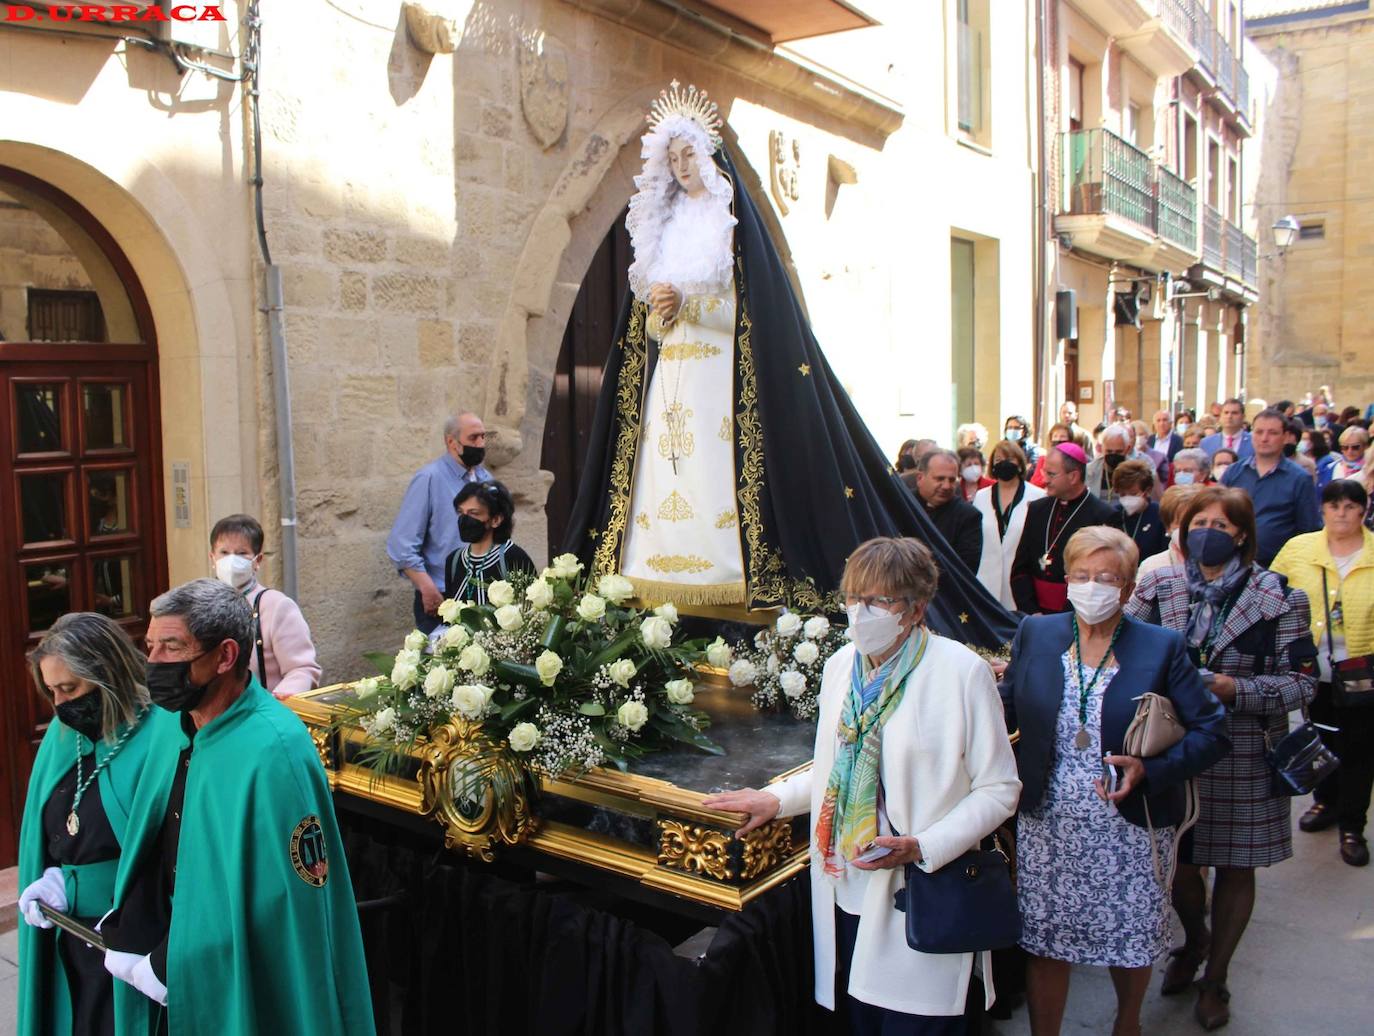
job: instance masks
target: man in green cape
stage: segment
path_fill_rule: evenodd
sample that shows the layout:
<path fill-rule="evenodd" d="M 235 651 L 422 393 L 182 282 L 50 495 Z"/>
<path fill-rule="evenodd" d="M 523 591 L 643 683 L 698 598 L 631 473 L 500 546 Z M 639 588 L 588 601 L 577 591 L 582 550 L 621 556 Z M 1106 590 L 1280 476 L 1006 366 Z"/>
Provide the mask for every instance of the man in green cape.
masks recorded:
<path fill-rule="evenodd" d="M 111 917 L 104 924 L 107 970 L 164 1006 L 169 1034 L 373 1034 L 374 1024 L 356 905 L 325 775 L 306 727 L 249 675 L 252 614 L 243 598 L 218 580 L 195 580 L 154 599 L 150 609 L 148 686 L 154 704 L 148 761 L 130 813 Z"/>

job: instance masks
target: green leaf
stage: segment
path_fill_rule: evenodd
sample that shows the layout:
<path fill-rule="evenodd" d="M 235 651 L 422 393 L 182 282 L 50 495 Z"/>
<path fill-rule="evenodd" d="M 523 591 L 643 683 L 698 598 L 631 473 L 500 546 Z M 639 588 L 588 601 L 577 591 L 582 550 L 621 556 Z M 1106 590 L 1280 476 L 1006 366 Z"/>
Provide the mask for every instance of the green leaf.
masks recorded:
<path fill-rule="evenodd" d="M 503 706 L 498 713 L 499 719 L 504 723 L 508 722 L 525 712 L 535 707 L 538 703 L 538 699 L 532 695 L 523 699 L 510 702 Z"/>
<path fill-rule="evenodd" d="M 594 730 L 593 735 L 599 746 L 603 749 L 609 760 L 613 763 L 622 771 L 627 770 L 627 761 L 622 752 L 622 746 L 611 738 L 603 730 Z"/>
<path fill-rule="evenodd" d="M 494 609 L 489 606 L 473 605 L 462 609 L 459 616 L 461 623 L 470 629 L 495 628 Z"/>
<path fill-rule="evenodd" d="M 669 738 L 695 747 L 702 751 L 715 755 L 724 755 L 725 751 L 675 713 L 654 713 L 650 718 L 650 724 Z"/>
<path fill-rule="evenodd" d="M 517 683 L 537 690 L 543 686 L 541 677 L 533 666 L 505 661 L 494 661 L 491 669 L 508 682 Z"/>
<path fill-rule="evenodd" d="M 363 653 L 363 657 L 373 664 L 377 669 L 380 675 L 389 677 L 395 664 L 395 655 L 380 651 L 369 651 Z"/>
<path fill-rule="evenodd" d="M 593 657 L 589 665 L 589 669 L 594 672 L 602 666 L 611 663 L 624 655 L 635 642 L 639 632 L 635 629 L 628 629 Z"/>
<path fill-rule="evenodd" d="M 600 702 L 584 702 L 579 707 L 579 712 L 583 715 L 591 717 L 599 717 L 607 715 L 605 708 Z"/>
<path fill-rule="evenodd" d="M 562 635 L 566 625 L 566 619 L 560 615 L 553 615 L 550 620 L 540 644 L 545 648 L 552 650 Z"/>

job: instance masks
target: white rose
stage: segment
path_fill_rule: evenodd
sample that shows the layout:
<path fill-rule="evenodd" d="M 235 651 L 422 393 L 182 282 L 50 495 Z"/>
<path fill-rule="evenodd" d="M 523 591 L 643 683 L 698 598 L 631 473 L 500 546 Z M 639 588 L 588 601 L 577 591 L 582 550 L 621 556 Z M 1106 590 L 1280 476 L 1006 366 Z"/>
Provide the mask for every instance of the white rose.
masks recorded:
<path fill-rule="evenodd" d="M 490 658 L 486 651 L 478 644 L 470 644 L 461 653 L 458 662 L 460 668 L 479 678 L 483 676 L 490 667 Z"/>
<path fill-rule="evenodd" d="M 659 650 L 667 648 L 671 644 L 672 634 L 672 627 L 668 620 L 659 616 L 651 616 L 642 622 L 640 628 L 641 635 L 644 645 L 651 650 Z"/>
<path fill-rule="evenodd" d="M 619 574 L 609 574 L 602 577 L 597 584 L 597 593 L 611 602 L 618 605 L 633 596 L 635 592 L 633 585 L 629 580 Z"/>
<path fill-rule="evenodd" d="M 754 683 L 758 675 L 757 669 L 752 661 L 742 658 L 735 661 L 729 668 L 728 675 L 732 684 L 737 687 L 747 686 Z"/>
<path fill-rule="evenodd" d="M 576 609 L 579 618 L 587 622 L 599 622 L 605 617 L 606 602 L 603 598 L 593 594 L 585 594 L 579 602 Z"/>
<path fill-rule="evenodd" d="M 380 679 L 377 677 L 370 677 L 359 681 L 354 684 L 355 695 L 359 700 L 373 697 L 380 690 Z"/>
<path fill-rule="evenodd" d="M 478 720 L 483 716 L 491 695 L 491 690 L 481 685 L 460 685 L 453 689 L 451 703 L 454 709 L 463 717 L 470 720 Z"/>
<path fill-rule="evenodd" d="M 720 668 L 726 668 L 730 666 L 733 660 L 733 652 L 729 645 L 724 642 L 722 637 L 718 636 L 714 642 L 707 646 L 706 651 L 707 660 L 710 665 Z"/>
<path fill-rule="evenodd" d="M 460 650 L 467 646 L 471 639 L 470 634 L 464 626 L 452 626 L 445 632 L 440 640 L 440 647 L 444 649 Z"/>
<path fill-rule="evenodd" d="M 665 687 L 666 695 L 670 703 L 678 705 L 688 705 L 694 700 L 694 686 L 690 680 L 683 679 L 666 682 Z"/>
<path fill-rule="evenodd" d="M 814 616 L 805 622 L 803 630 L 805 636 L 810 639 L 821 639 L 829 633 L 831 625 L 828 619 L 823 616 Z"/>
<path fill-rule="evenodd" d="M 549 607 L 553 601 L 553 589 L 547 581 L 541 578 L 530 584 L 526 591 L 526 599 L 535 610 L 543 610 Z"/>
<path fill-rule="evenodd" d="M 639 731 L 648 720 L 648 710 L 642 702 L 636 701 L 627 701 L 621 705 L 617 711 L 617 719 L 624 727 L 633 732 Z"/>
<path fill-rule="evenodd" d="M 395 715 L 395 709 L 392 707 L 387 707 L 378 711 L 374 716 L 372 725 L 374 732 L 379 733 L 391 728 L 394 723 Z"/>
<path fill-rule="evenodd" d="M 538 658 L 535 663 L 535 668 L 544 686 L 552 687 L 564 664 L 562 659 L 554 652 L 546 649 Z"/>
<path fill-rule="evenodd" d="M 576 555 L 571 553 L 566 553 L 553 559 L 552 564 L 553 571 L 558 577 L 568 579 L 575 579 L 583 569 L 583 565 L 578 559 Z"/>
<path fill-rule="evenodd" d="M 410 632 L 406 637 L 404 641 L 404 649 L 419 652 L 428 644 L 428 638 L 426 634 L 416 628 Z"/>
<path fill-rule="evenodd" d="M 445 599 L 440 604 L 437 612 L 440 619 L 445 623 L 452 624 L 457 621 L 463 604 L 455 599 Z"/>
<path fill-rule="evenodd" d="M 814 642 L 807 640 L 797 644 L 793 652 L 793 657 L 799 663 L 806 665 L 814 663 L 819 657 L 819 648 Z"/>
<path fill-rule="evenodd" d="M 394 660 L 396 665 L 405 665 L 418 666 L 421 659 L 421 652 L 417 649 L 412 649 L 407 647 L 398 652 Z"/>
<path fill-rule="evenodd" d="M 487 586 L 487 598 L 490 605 L 497 608 L 509 605 L 514 601 L 514 589 L 510 583 L 504 580 L 497 580 Z"/>
<path fill-rule="evenodd" d="M 512 728 L 508 737 L 508 742 L 512 750 L 519 752 L 526 752 L 534 748 L 540 739 L 540 732 L 537 726 L 529 722 L 521 722 Z"/>
<path fill-rule="evenodd" d="M 608 673 L 613 680 L 622 687 L 628 687 L 630 681 L 635 675 L 637 670 L 633 661 L 628 659 L 621 659 L 612 663 L 608 668 Z"/>
<path fill-rule="evenodd" d="M 673 603 L 667 602 L 654 609 L 654 614 L 665 619 L 670 623 L 676 623 L 679 619 L 678 611 Z"/>
<path fill-rule="evenodd" d="M 396 688 L 402 691 L 408 690 L 419 682 L 418 666 L 407 662 L 397 662 L 393 668 L 390 677 L 391 681 Z"/>
<path fill-rule="evenodd" d="M 767 659 L 766 664 L 766 668 L 768 675 L 773 676 L 777 675 L 781 667 L 780 659 L 774 654 L 770 654 Z"/>
<path fill-rule="evenodd" d="M 767 648 L 769 642 L 770 632 L 766 629 L 758 631 L 753 640 L 754 647 L 759 650 L 763 650 Z"/>
<path fill-rule="evenodd" d="M 786 636 L 790 636 L 796 634 L 801 628 L 801 619 L 795 613 L 787 612 L 779 617 L 776 624 L 776 629 L 779 635 Z"/>
<path fill-rule="evenodd" d="M 423 686 L 426 697 L 433 699 L 447 695 L 453 688 L 455 681 L 454 675 L 447 667 L 440 665 L 435 665 L 426 676 Z"/>
<path fill-rule="evenodd" d="M 519 629 L 523 624 L 523 617 L 519 606 L 512 604 L 507 604 L 496 609 L 494 616 L 498 625 L 503 631 L 512 632 Z"/>
<path fill-rule="evenodd" d="M 806 689 L 806 679 L 802 674 L 794 670 L 786 670 L 779 678 L 779 682 L 784 694 L 790 699 L 794 699 L 801 695 Z"/>

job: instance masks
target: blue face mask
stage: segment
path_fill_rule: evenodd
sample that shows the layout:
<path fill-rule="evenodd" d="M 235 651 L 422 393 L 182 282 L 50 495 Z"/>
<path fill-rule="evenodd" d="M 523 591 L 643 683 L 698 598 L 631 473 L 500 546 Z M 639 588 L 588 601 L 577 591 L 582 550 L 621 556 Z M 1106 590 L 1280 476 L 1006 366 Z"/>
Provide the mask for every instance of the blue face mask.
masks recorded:
<path fill-rule="evenodd" d="M 1005 432 L 1005 437 L 1008 441 L 1015 442 L 1019 442 L 1022 438 L 1024 432 L 1020 429 L 1007 429 Z"/>
<path fill-rule="evenodd" d="M 1217 566 L 1228 562 L 1236 553 L 1238 545 L 1230 535 L 1218 529 L 1208 528 L 1198 528 L 1188 531 L 1186 543 L 1189 557 L 1206 566 Z"/>
<path fill-rule="evenodd" d="M 1195 475 L 1191 472 L 1179 472 L 1175 474 L 1174 481 L 1175 485 L 1188 485 L 1195 483 Z"/>

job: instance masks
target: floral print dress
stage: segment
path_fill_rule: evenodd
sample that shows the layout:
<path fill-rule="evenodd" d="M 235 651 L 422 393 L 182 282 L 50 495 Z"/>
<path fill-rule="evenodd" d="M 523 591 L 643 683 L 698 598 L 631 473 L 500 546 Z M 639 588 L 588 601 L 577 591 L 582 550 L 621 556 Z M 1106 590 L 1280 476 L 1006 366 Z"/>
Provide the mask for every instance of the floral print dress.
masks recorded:
<path fill-rule="evenodd" d="M 1114 658 L 1101 674 L 1087 701 L 1087 730 L 1091 739 L 1087 748 L 1077 749 L 1079 681 L 1074 649 L 1063 653 L 1064 698 L 1058 713 L 1054 761 L 1044 799 L 1035 810 L 1021 814 L 1018 824 L 1018 895 L 1023 927 L 1021 945 L 1028 953 L 1077 964 L 1126 967 L 1153 965 L 1170 947 L 1170 910 L 1168 898 L 1155 874 L 1149 831 L 1124 820 L 1114 806 L 1099 799 L 1093 784 L 1102 775 L 1101 712 L 1103 693 L 1118 671 Z M 1167 874 L 1174 848 L 1174 828 L 1166 827 L 1154 830 L 1162 871 Z"/>

